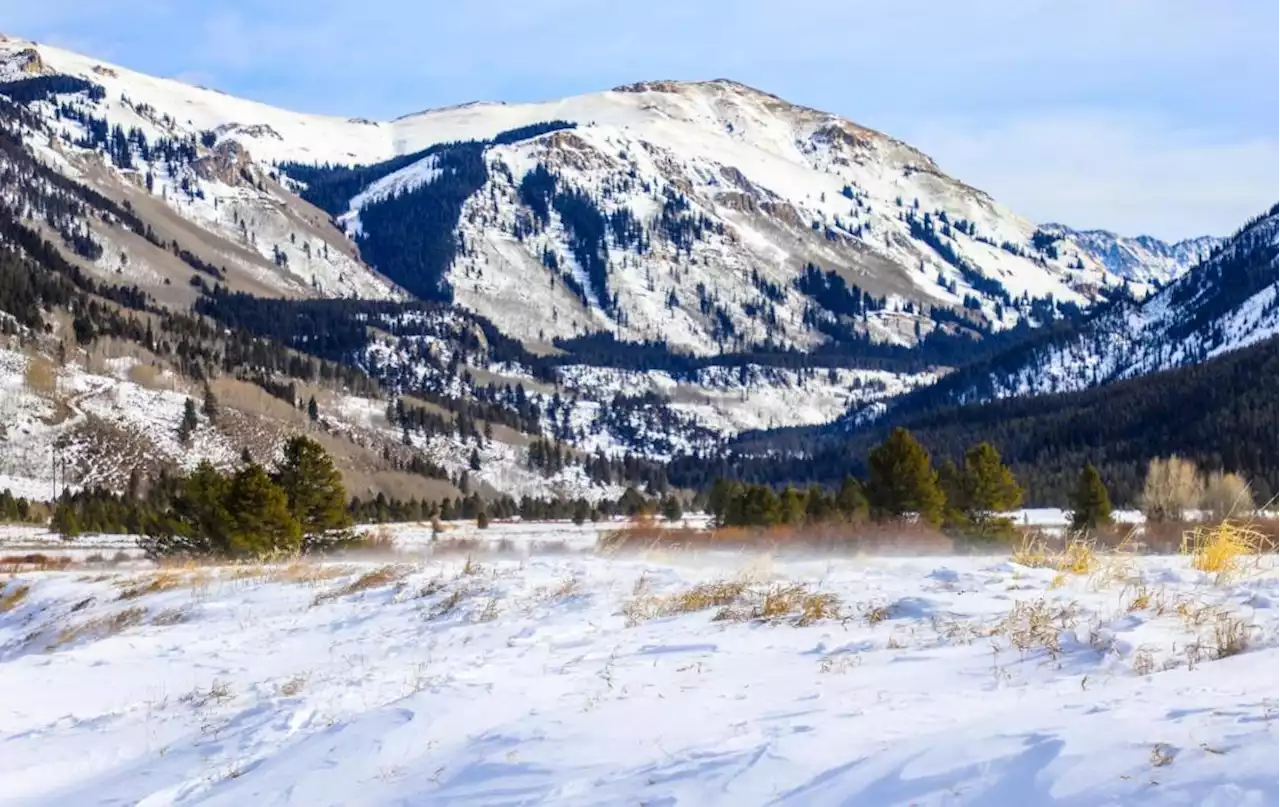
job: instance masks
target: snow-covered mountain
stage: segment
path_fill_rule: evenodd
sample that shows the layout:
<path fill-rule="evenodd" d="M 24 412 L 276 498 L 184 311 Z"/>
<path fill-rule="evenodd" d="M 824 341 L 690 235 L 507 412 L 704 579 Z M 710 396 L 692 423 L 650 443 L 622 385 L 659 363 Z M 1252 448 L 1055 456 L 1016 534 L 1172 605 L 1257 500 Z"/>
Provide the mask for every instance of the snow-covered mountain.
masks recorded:
<path fill-rule="evenodd" d="M 1042 226 L 1043 231 L 1060 235 L 1088 253 L 1112 273 L 1138 283 L 1163 286 L 1176 279 L 1208 256 L 1212 250 L 1223 242 L 1222 238 L 1206 235 L 1170 243 L 1148 235 L 1127 237 L 1105 230 L 1075 230 L 1062 224 L 1050 223 Z"/>
<path fill-rule="evenodd" d="M 1186 274 L 1143 302 L 1119 301 L 1076 328 L 1049 334 L 986 361 L 967 366 L 898 401 L 899 411 L 1022 396 L 1073 391 L 1197 362 L 1268 339 L 1275 339 L 1280 330 L 1277 300 L 1280 282 L 1278 209 L 1274 206 L 1214 248 L 1207 257 Z M 855 421 L 868 416 L 855 406 Z M 882 405 L 868 412 L 873 417 L 885 409 Z"/>
<path fill-rule="evenodd" d="M 394 297 L 403 291 L 445 298 L 485 316 L 527 344 L 604 332 L 629 341 L 662 340 L 676 349 L 705 355 L 769 345 L 800 350 L 863 338 L 909 345 L 936 329 L 986 332 L 1049 319 L 1061 305 L 1088 308 L 1125 279 L 1073 240 L 1041 229 L 982 192 L 946 175 L 928 156 L 889 136 L 731 81 L 648 82 L 537 104 L 473 103 L 380 122 L 300 114 L 134 71 L 52 47 L 10 38 L 0 41 L 0 91 L 27 111 L 21 138 L 42 162 L 154 217 L 205 262 L 224 267 L 230 287 L 272 295 Z M 112 244 L 90 269 L 158 289 L 187 271 L 162 250 L 150 250 L 93 223 L 92 238 Z"/>

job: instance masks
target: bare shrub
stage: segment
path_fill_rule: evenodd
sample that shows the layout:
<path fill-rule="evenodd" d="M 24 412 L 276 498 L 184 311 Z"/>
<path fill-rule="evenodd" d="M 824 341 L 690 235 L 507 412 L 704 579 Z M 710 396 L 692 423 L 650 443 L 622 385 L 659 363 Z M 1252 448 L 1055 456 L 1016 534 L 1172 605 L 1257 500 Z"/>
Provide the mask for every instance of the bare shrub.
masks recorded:
<path fill-rule="evenodd" d="M 1232 473 L 1213 472 L 1207 477 L 1200 503 L 1201 509 L 1206 510 L 1211 520 L 1220 521 L 1233 517 L 1247 516 L 1254 511 L 1255 505 L 1248 483 L 1239 475 Z"/>
<path fill-rule="evenodd" d="M 1204 492 L 1205 485 L 1194 463 L 1176 456 L 1161 459 L 1150 460 L 1140 500 L 1140 507 L 1147 519 L 1152 522 L 1181 521 L 1187 511 L 1199 505 Z"/>
<path fill-rule="evenodd" d="M 1214 659 L 1221 659 L 1240 654 L 1248 649 L 1250 641 L 1249 631 L 1250 627 L 1244 620 L 1223 614 L 1219 614 L 1214 626 L 1213 647 Z"/>

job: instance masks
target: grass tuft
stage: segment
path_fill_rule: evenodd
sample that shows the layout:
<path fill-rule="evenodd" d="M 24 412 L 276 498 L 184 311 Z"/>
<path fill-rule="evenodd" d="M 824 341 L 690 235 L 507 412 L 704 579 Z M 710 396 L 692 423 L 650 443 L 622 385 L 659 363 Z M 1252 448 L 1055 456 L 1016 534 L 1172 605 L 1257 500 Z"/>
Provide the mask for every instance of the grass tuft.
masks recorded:
<path fill-rule="evenodd" d="M 1099 565 L 1093 541 L 1078 537 L 1071 538 L 1061 549 L 1051 548 L 1044 536 L 1036 534 L 1025 535 L 1021 543 L 1014 548 L 1011 559 L 1014 563 L 1031 568 L 1041 568 L 1052 569 L 1061 574 L 1085 575 L 1097 569 Z"/>
<path fill-rule="evenodd" d="M 1203 572 L 1216 575 L 1219 582 L 1226 582 L 1238 576 L 1244 571 L 1246 558 L 1253 558 L 1255 567 L 1271 541 L 1266 534 L 1253 526 L 1226 520 L 1216 525 L 1196 528 L 1185 535 L 1181 550 L 1183 554 L 1190 557 L 1192 567 Z"/>
<path fill-rule="evenodd" d="M 317 595 L 312 605 L 318 605 L 326 601 L 356 594 L 373 589 L 389 586 L 401 580 L 413 570 L 412 566 L 390 564 L 366 572 L 345 586 Z"/>
<path fill-rule="evenodd" d="M 6 588 L 0 594 L 0 613 L 5 613 L 14 609 L 21 605 L 28 598 L 30 591 L 30 585 L 19 583 L 10 590 Z"/>

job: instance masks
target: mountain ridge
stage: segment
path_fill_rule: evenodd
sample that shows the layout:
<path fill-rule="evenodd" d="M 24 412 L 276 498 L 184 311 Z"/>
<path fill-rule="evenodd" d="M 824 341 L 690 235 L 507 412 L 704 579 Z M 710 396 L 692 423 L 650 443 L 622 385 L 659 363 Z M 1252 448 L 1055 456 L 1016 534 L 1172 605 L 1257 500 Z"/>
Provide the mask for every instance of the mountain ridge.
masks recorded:
<path fill-rule="evenodd" d="M 997 330 L 1057 316 L 1054 305 L 1087 307 L 1124 284 L 1072 243 L 1038 240 L 1039 229 L 976 189 L 944 174 L 926 154 L 890 136 L 730 80 L 636 82 L 625 92 L 592 93 L 539 104 L 470 104 L 406 115 L 394 125 L 295 113 L 135 72 L 47 46 L 7 40 L 8 65 L 38 57 L 38 72 L 76 76 L 104 87 L 102 101 L 73 102 L 82 113 L 155 136 L 195 138 L 274 175 L 280 162 L 374 164 L 452 142 L 489 141 L 504 132 L 557 119 L 577 123 L 577 131 L 486 146 L 474 187 L 463 192 L 457 221 L 438 240 L 449 254 L 416 286 L 436 289 L 531 344 L 606 332 L 632 342 L 663 338 L 681 349 L 705 355 L 774 343 L 804 351 L 853 336 L 910 345 L 933 330 Z M 289 221 L 276 220 L 268 233 L 247 232 L 259 242 L 258 252 L 299 280 L 314 275 L 322 297 L 343 286 L 342 295 L 395 296 L 392 288 L 376 277 L 388 268 L 324 265 L 279 238 L 296 238 Z M 558 209 L 528 242 L 519 184 L 539 164 L 556 173 L 557 192 L 585 194 L 587 220 L 566 223 Z M 169 204 L 236 240 L 235 223 L 292 203 L 273 190 L 229 219 L 192 201 Z M 843 283 L 826 306 L 796 286 L 810 264 Z M 594 227 L 611 216 L 630 217 L 644 237 L 584 236 L 574 226 Z M 358 258 L 402 249 L 394 244 L 360 248 Z M 433 180 L 400 188 L 401 196 L 439 183 Z M 196 187 L 208 197 L 224 192 L 200 179 Z M 179 166 L 172 182 L 192 181 Z M 856 286 L 856 300 L 842 292 Z"/>

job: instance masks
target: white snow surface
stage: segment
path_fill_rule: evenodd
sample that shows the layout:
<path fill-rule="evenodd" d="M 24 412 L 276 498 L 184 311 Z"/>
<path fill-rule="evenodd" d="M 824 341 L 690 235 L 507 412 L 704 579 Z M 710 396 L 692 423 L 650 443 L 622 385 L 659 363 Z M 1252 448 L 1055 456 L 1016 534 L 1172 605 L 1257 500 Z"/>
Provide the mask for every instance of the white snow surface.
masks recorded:
<path fill-rule="evenodd" d="M 1280 796 L 1277 738 L 1277 582 L 1274 558 L 1237 583 L 1217 584 L 1176 557 L 1134 560 L 1127 583 L 1110 584 L 1019 567 L 1000 557 L 796 558 L 725 554 L 605 558 L 589 554 L 340 564 L 176 570 L 151 592 L 154 573 L 135 570 L 21 573 L 0 584 L 11 605 L 0 616 L 0 744 L 0 805 L 287 805 L 831 805 L 924 806 L 1272 805 Z M 839 598 L 845 619 L 716 620 L 717 608 L 645 619 L 645 601 L 725 579 L 745 581 L 748 601 L 792 583 Z M 1251 640 L 1245 652 L 1214 660 L 1214 629 L 1238 618 Z M 1049 614 L 1046 644 L 1012 646 L 1033 613 Z M 1210 615 L 1197 626 L 1177 615 L 1178 605 Z M 349 585 L 381 568 L 385 579 L 365 587 Z M 1149 606 L 1133 607 L 1141 591 L 1152 594 Z"/>

